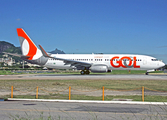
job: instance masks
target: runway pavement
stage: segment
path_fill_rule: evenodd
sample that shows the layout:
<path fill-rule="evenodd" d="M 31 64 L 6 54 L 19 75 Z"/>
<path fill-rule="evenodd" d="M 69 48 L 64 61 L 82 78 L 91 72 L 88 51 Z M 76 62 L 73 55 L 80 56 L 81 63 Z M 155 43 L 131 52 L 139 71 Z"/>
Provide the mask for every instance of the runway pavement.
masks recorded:
<path fill-rule="evenodd" d="M 139 120 L 144 119 L 144 120 L 157 119 L 167 119 L 167 113 L 166 115 L 167 106 L 165 105 L 138 105 L 118 104 L 107 104 L 87 103 L 74 103 L 54 102 L 39 102 L 19 101 L 0 101 L 0 119 L 6 120 L 10 120 L 16 118 L 38 119 L 41 118 L 46 119 L 50 118 L 55 119 L 68 120 L 72 119 L 73 120 L 94 120 L 92 119 L 99 120 L 115 120 L 131 119 L 131 120 L 135 119 Z"/>
<path fill-rule="evenodd" d="M 75 79 L 79 80 L 86 79 L 84 80 L 89 79 L 93 79 L 97 80 L 101 79 L 102 81 L 102 79 L 117 80 L 167 80 L 167 74 L 165 73 L 163 74 L 158 74 L 142 75 L 113 75 L 97 74 L 86 75 L 74 74 L 31 74 L 15 75 L 0 75 L 0 80 L 4 80 L 21 79 L 46 79 L 63 80 L 75 80 Z"/>

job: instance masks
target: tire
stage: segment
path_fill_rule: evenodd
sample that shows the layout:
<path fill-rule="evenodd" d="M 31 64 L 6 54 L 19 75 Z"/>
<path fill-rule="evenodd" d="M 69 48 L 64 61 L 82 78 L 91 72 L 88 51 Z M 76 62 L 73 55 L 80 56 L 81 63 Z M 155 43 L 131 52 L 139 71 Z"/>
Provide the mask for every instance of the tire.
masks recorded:
<path fill-rule="evenodd" d="M 84 76 L 85 72 L 83 69 L 80 73 L 81 73 L 82 76 L 83 74 Z"/>
<path fill-rule="evenodd" d="M 88 75 L 90 74 L 89 70 L 86 70 L 85 74 Z"/>

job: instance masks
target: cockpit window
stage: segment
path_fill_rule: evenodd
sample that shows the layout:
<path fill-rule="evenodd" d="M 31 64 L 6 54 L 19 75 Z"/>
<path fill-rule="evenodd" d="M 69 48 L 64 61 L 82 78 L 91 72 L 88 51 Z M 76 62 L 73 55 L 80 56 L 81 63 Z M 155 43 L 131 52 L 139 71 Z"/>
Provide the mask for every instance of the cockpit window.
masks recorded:
<path fill-rule="evenodd" d="M 153 61 L 158 61 L 158 59 L 150 59 Z"/>

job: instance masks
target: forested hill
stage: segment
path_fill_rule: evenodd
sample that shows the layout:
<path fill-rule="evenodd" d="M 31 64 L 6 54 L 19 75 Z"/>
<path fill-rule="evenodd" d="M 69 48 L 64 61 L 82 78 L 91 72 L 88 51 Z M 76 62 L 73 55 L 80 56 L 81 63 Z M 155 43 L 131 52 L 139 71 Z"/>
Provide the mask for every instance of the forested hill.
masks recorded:
<path fill-rule="evenodd" d="M 16 47 L 12 44 L 8 42 L 2 41 L 0 41 L 0 53 L 5 52 L 16 53 L 21 54 L 21 49 L 18 47 Z"/>
<path fill-rule="evenodd" d="M 20 47 L 16 47 L 12 44 L 8 42 L 2 41 L 0 41 L 0 58 L 2 58 L 3 53 L 1 52 L 5 52 L 14 53 L 21 54 L 21 50 Z M 20 61 L 22 60 L 18 57 L 12 56 L 12 58 L 14 58 L 16 62 Z"/>

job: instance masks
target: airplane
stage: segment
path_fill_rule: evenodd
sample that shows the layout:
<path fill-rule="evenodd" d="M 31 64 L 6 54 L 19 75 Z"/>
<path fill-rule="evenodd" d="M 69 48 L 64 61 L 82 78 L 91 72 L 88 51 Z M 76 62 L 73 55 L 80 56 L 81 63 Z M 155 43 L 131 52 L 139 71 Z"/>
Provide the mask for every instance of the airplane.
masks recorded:
<path fill-rule="evenodd" d="M 80 70 L 81 75 L 87 74 L 87 75 L 91 73 L 89 72 L 99 73 L 112 72 L 112 70 L 144 70 L 148 71 L 144 74 L 148 75 L 149 72 L 156 71 L 154 70 L 162 67 L 166 65 L 161 61 L 153 57 L 145 55 L 125 54 L 74 54 L 54 54 L 48 53 L 43 49 L 41 45 L 39 45 L 40 49 L 38 48 L 26 33 L 22 28 L 17 28 L 17 31 L 21 47 L 22 55 L 15 54 L 11 53 L 6 53 L 8 54 L 20 57 L 24 60 L 30 63 L 39 65 L 44 67 L 58 69 L 75 69 Z"/>

